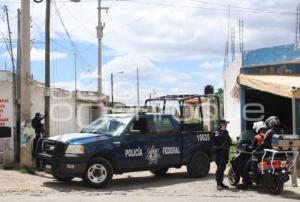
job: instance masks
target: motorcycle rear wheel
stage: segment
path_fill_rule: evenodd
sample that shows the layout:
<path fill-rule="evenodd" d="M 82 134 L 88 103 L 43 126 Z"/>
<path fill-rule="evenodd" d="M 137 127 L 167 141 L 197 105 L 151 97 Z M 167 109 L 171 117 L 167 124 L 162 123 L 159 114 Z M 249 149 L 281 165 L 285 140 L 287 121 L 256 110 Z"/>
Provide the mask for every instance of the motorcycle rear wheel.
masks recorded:
<path fill-rule="evenodd" d="M 269 192 L 275 195 L 280 195 L 283 191 L 284 187 L 284 183 L 282 182 L 275 182 L 274 186 L 268 187 Z"/>

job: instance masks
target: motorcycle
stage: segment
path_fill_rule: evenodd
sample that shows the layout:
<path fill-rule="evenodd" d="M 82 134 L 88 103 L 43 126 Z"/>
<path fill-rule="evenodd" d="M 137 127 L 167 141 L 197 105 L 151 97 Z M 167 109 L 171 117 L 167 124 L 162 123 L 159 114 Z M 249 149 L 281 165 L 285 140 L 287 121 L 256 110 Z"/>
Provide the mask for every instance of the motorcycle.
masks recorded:
<path fill-rule="evenodd" d="M 265 149 L 262 158 L 258 164 L 257 168 L 254 172 L 250 174 L 251 182 L 255 184 L 260 187 L 265 187 L 273 194 L 279 195 L 283 192 L 285 182 L 289 181 L 289 176 L 296 163 L 298 152 L 296 151 L 282 151 L 274 149 Z M 228 173 L 228 178 L 230 185 L 235 186 L 239 183 L 241 174 L 244 167 L 246 163 L 252 155 L 250 152 L 247 152 L 247 146 L 249 146 L 245 140 L 239 142 L 236 153 L 231 161 L 231 167 Z"/>

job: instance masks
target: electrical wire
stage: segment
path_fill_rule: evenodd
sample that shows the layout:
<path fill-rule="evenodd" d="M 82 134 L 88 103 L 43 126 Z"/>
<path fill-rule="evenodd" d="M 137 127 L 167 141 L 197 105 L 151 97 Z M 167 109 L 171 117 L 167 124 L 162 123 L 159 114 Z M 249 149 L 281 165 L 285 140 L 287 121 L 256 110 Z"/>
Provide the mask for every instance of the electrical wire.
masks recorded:
<path fill-rule="evenodd" d="M 81 53 L 78 49 L 76 45 L 71 37 L 70 33 L 68 31 L 62 18 L 59 10 L 57 6 L 56 1 L 52 1 L 54 2 L 54 6 L 59 19 L 63 27 L 64 31 L 66 34 L 70 44 L 72 47 L 75 55 L 76 54 L 78 57 L 78 61 L 82 66 L 86 66 L 91 67 L 91 66 L 84 58 Z"/>
<path fill-rule="evenodd" d="M 199 3 L 204 4 L 215 6 L 216 7 L 205 7 L 198 5 L 176 4 L 172 3 L 152 2 L 147 1 L 127 0 L 105 0 L 103 1 L 110 2 L 119 2 L 117 3 L 124 2 L 128 2 L 137 4 L 141 4 L 157 6 L 174 7 L 188 9 L 200 9 L 220 11 L 227 11 L 227 9 L 225 8 L 219 8 L 222 7 L 228 7 L 228 5 L 220 3 L 217 3 L 198 0 L 190 0 L 190 1 Z M 265 14 L 284 15 L 295 15 L 297 14 L 293 12 L 275 11 L 263 9 L 238 6 L 236 6 L 230 5 L 231 11 L 234 12 L 238 12 L 255 13 L 253 14 L 261 13 Z M 56 0 L 57 3 L 74 3 L 69 0 Z M 85 3 L 91 3 L 99 1 L 97 0 L 88 0 L 80 2 L 80 4 Z M 13 1 L 11 1 L 6 3 L 10 4 L 18 4 L 21 2 Z"/>

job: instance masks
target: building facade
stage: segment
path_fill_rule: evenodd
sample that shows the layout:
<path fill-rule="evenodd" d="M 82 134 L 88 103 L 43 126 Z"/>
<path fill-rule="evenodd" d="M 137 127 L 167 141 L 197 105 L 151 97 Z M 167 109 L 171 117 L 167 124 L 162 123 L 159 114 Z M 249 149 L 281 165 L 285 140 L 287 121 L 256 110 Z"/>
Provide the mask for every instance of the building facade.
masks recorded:
<path fill-rule="evenodd" d="M 231 122 L 229 129 L 232 135 L 236 137 L 243 131 L 251 129 L 254 121 L 264 120 L 270 116 L 275 115 L 281 119 L 282 126 L 285 133 L 295 133 L 300 135 L 300 50 L 297 45 L 291 44 L 289 45 L 279 46 L 248 51 L 245 52 L 224 71 L 224 88 L 225 110 L 225 117 Z"/>
<path fill-rule="evenodd" d="M 109 96 L 102 96 L 102 100 L 100 102 L 96 92 L 82 91 L 68 91 L 57 88 L 51 88 L 50 95 L 50 136 L 70 133 L 78 131 L 89 124 L 96 119 L 99 106 L 106 106 L 109 100 Z M 17 133 L 17 111 L 16 104 L 13 100 L 13 73 L 6 71 L 0 71 L 0 144 L 5 145 L 5 158 L 7 164 L 14 162 L 18 145 L 16 141 L 19 135 L 21 147 L 33 139 L 32 134 L 34 135 L 33 129 L 23 128 L 26 127 L 26 123 L 21 123 L 21 135 Z M 31 117 L 33 118 L 36 112 L 44 113 L 44 84 L 36 81 L 30 81 L 31 91 Z M 4 158 L 0 155 L 0 164 Z M 32 120 L 28 120 L 29 124 Z M 30 138 L 27 134 L 31 134 Z"/>

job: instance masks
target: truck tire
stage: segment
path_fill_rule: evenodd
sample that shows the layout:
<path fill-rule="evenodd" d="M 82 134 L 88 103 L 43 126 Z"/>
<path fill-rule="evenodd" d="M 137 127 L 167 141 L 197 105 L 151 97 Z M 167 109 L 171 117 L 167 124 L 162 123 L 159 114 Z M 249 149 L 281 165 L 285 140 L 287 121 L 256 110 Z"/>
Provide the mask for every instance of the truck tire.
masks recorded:
<path fill-rule="evenodd" d="M 113 169 L 111 163 L 105 159 L 101 157 L 96 157 L 92 159 L 91 159 L 88 165 L 85 173 L 83 177 L 83 179 L 89 186 L 97 188 L 102 188 L 106 187 L 111 180 L 113 176 Z"/>
<path fill-rule="evenodd" d="M 57 180 L 60 181 L 65 182 L 69 182 L 74 178 L 72 177 L 60 177 L 53 174 L 52 176 Z"/>
<path fill-rule="evenodd" d="M 162 168 L 164 169 L 153 170 L 149 171 L 154 175 L 159 176 L 165 176 L 169 168 Z"/>
<path fill-rule="evenodd" d="M 210 169 L 210 160 L 207 154 L 201 151 L 196 151 L 193 155 L 190 161 L 187 166 L 187 171 L 190 177 L 195 178 L 207 177 Z"/>

